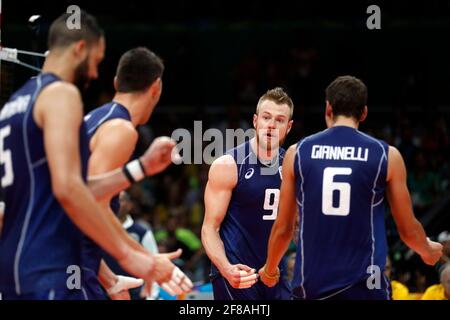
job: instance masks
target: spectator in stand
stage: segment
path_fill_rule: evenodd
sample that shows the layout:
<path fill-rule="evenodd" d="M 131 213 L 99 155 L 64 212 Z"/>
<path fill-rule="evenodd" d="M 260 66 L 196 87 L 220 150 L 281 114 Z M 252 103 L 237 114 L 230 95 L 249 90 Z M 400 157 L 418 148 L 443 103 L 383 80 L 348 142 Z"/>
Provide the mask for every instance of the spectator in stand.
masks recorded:
<path fill-rule="evenodd" d="M 440 283 L 435 285 L 430 286 L 425 292 L 423 296 L 422 295 L 422 300 L 450 300 L 450 263 L 447 263 L 441 268 L 439 273 L 440 277 Z"/>

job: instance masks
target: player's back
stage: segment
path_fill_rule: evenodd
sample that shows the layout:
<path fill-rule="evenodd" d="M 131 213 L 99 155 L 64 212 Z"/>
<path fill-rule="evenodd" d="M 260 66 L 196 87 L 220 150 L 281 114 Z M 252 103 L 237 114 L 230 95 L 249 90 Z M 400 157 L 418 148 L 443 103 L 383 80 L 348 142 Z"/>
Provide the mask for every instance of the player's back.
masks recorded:
<path fill-rule="evenodd" d="M 130 115 L 127 109 L 119 103 L 113 102 L 109 102 L 93 110 L 85 116 L 84 120 L 86 127 L 89 140 L 91 140 L 99 128 L 105 123 L 114 119 L 123 119 L 128 121 L 132 121 Z M 86 279 L 93 279 L 94 283 L 98 272 L 103 253 L 103 251 L 97 244 L 87 237 L 85 237 L 83 241 L 83 252 L 82 256 L 83 262 L 83 267 L 85 270 Z M 111 200 L 111 208 L 114 213 L 117 214 L 120 206 L 119 203 L 119 198 L 117 194 Z"/>
<path fill-rule="evenodd" d="M 43 131 L 36 124 L 33 117 L 33 109 L 37 98 L 43 89 L 48 85 L 61 80 L 53 74 L 45 73 L 30 79 L 17 91 L 12 96 L 0 112 L 0 146 L 1 158 L 0 173 L 2 189 L 6 206 L 3 227 L 0 240 L 0 291 L 18 294 L 66 286 L 67 275 L 66 270 L 71 265 L 80 265 L 81 233 L 70 220 L 53 194 L 49 169 L 44 147 Z M 87 155 L 86 130 L 83 125 L 80 129 L 80 144 L 83 172 L 86 173 Z"/>
<path fill-rule="evenodd" d="M 311 299 L 323 298 L 367 279 L 371 270 L 383 272 L 387 250 L 384 222 L 384 195 L 386 184 L 388 145 L 353 128 L 345 126 L 336 126 L 301 140 L 297 145 L 294 169 L 296 180 L 296 193 L 300 216 L 299 244 L 293 283 L 294 293 L 297 297 Z"/>

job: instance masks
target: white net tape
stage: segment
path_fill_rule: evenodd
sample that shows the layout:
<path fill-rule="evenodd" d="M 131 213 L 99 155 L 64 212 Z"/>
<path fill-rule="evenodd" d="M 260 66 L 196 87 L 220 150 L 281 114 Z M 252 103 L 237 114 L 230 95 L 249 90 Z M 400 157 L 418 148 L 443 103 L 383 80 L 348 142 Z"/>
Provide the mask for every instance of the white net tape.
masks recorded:
<path fill-rule="evenodd" d="M 0 47 L 0 60 L 2 60 L 12 62 L 16 63 L 15 62 L 19 61 L 17 57 L 18 53 L 18 50 L 16 49 L 8 48 L 4 47 Z"/>

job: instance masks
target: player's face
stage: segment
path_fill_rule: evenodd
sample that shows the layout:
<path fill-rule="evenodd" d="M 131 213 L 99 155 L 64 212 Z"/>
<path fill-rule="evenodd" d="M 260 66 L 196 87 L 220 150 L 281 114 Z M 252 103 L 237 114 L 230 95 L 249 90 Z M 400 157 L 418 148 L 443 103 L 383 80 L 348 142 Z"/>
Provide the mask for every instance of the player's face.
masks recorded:
<path fill-rule="evenodd" d="M 105 47 L 105 41 L 102 36 L 99 41 L 86 48 L 86 54 L 84 59 L 78 65 L 75 70 L 75 80 L 74 82 L 81 91 L 86 89 L 89 85 L 90 81 L 98 78 L 98 66 L 104 57 Z"/>
<path fill-rule="evenodd" d="M 292 120 L 290 120 L 290 110 L 288 104 L 278 104 L 269 100 L 264 100 L 260 103 L 258 114 L 254 115 L 253 123 L 256 131 L 258 142 L 263 149 L 268 150 L 275 149 L 282 145 L 292 125 Z"/>

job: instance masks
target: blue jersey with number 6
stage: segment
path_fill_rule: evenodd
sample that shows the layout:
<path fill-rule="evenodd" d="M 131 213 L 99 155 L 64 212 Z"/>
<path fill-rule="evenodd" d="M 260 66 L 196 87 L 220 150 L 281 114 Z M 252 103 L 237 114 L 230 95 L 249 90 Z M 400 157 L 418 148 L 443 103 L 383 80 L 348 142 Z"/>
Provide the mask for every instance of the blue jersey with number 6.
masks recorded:
<path fill-rule="evenodd" d="M 238 180 L 232 194 L 228 209 L 220 229 L 220 235 L 229 261 L 233 264 L 241 263 L 253 268 L 258 269 L 264 265 L 267 255 L 267 245 L 272 226 L 277 216 L 281 179 L 281 167 L 285 151 L 280 148 L 279 153 L 279 160 L 270 165 L 265 165 L 260 162 L 252 148 L 249 141 L 227 152 L 233 157 L 237 165 Z"/>
<path fill-rule="evenodd" d="M 336 126 L 301 140 L 297 145 L 294 166 L 297 202 L 300 216 L 300 228 L 293 287 L 295 297 L 306 299 L 316 299 L 330 296 L 369 279 L 373 275 L 373 286 L 377 285 L 376 281 L 386 281 L 382 274 L 387 253 L 384 219 L 385 210 L 384 203 L 384 195 L 386 186 L 388 145 L 353 128 L 345 126 Z"/>

